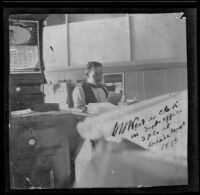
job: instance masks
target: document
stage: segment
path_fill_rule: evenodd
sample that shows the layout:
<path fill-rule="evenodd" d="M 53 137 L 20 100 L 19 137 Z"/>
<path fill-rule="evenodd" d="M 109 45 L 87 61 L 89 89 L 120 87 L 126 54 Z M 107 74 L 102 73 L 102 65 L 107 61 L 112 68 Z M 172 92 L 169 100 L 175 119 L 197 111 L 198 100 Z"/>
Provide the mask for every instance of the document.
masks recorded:
<path fill-rule="evenodd" d="M 117 109 L 103 114 L 92 119 L 88 119 L 83 122 L 78 124 L 77 128 L 81 135 L 90 139 L 98 139 L 103 136 L 107 140 L 116 142 L 120 142 L 122 139 L 126 139 L 150 151 L 164 155 L 168 154 L 172 156 L 187 157 L 187 128 L 188 124 L 187 117 L 187 90 L 179 92 L 173 94 L 168 94 L 158 97 L 153 98 L 136 104 L 130 105 L 126 107 Z"/>
<path fill-rule="evenodd" d="M 106 102 L 107 103 L 89 103 L 87 106 L 87 112 L 90 114 L 99 114 L 107 112 L 112 110 L 116 108 L 117 106 L 114 105 L 110 103 Z"/>

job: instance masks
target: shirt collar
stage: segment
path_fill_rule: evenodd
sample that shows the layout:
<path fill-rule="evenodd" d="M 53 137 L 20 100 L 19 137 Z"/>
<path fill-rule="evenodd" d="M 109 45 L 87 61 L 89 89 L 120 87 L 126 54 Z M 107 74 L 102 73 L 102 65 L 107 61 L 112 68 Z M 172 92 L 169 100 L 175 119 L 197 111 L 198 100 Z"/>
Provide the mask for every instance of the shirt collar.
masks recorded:
<path fill-rule="evenodd" d="M 86 81 L 89 85 L 90 87 L 95 88 L 101 88 L 103 86 L 101 84 L 97 85 L 89 82 L 90 81 Z"/>

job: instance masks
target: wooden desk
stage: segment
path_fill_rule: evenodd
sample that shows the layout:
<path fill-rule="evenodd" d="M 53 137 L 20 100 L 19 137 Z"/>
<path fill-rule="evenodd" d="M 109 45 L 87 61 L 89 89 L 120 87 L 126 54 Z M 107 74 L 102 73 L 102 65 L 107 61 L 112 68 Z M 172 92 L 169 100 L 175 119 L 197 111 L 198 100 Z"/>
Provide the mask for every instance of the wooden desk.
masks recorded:
<path fill-rule="evenodd" d="M 11 188 L 30 188 L 31 186 L 45 188 L 66 188 L 71 186 L 73 182 L 73 156 L 81 138 L 76 130 L 76 124 L 89 115 L 81 113 L 75 113 L 64 111 L 52 111 L 50 112 L 35 112 L 30 114 L 14 116 L 10 116 L 9 141 L 9 151 L 11 179 Z"/>

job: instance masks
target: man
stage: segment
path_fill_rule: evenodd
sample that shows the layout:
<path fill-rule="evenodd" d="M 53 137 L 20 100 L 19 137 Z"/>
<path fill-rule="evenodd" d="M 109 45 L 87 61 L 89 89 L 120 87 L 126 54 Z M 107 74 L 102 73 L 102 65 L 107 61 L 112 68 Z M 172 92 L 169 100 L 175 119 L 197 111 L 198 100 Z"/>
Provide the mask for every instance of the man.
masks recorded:
<path fill-rule="evenodd" d="M 82 108 L 86 105 L 90 103 L 105 102 L 107 101 L 108 92 L 105 87 L 101 84 L 102 80 L 103 68 L 102 64 L 98 62 L 92 61 L 93 62 L 88 62 L 87 67 L 86 73 L 87 81 L 82 84 L 78 86 L 76 86 L 73 92 L 73 97 L 74 107 L 77 108 Z"/>

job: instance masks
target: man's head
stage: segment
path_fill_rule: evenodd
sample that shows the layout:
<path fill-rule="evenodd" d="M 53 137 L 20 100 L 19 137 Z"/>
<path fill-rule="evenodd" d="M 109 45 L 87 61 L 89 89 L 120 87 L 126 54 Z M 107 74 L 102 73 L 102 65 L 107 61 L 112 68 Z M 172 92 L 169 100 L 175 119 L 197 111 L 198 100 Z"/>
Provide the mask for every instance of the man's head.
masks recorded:
<path fill-rule="evenodd" d="M 86 75 L 87 77 L 87 81 L 93 84 L 97 84 L 95 85 L 101 84 L 102 80 L 103 68 L 102 64 L 98 62 L 92 61 L 93 62 L 88 62 L 87 67 Z"/>

